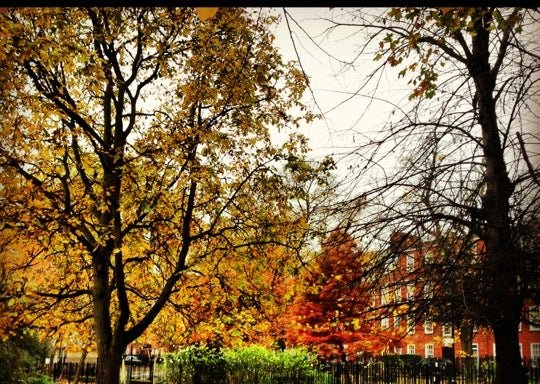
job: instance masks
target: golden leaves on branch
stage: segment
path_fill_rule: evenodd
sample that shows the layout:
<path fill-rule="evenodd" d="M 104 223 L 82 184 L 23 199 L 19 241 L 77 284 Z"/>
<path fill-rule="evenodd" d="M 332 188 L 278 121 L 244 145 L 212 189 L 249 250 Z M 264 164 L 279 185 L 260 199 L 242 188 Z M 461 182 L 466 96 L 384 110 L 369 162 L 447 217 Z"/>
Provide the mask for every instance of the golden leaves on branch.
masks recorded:
<path fill-rule="evenodd" d="M 122 267 L 121 282 L 112 285 L 107 307 L 116 322 L 122 310 L 129 326 L 146 316 L 167 283 L 182 275 L 174 298 L 181 307 L 194 309 L 191 314 L 207 314 L 209 309 L 227 310 L 230 302 L 243 305 L 249 300 L 236 290 L 221 303 L 213 294 L 223 279 L 231 279 L 228 286 L 243 286 L 255 295 L 252 283 L 266 287 L 269 299 L 259 299 L 267 314 L 276 314 L 281 303 L 271 301 L 271 291 L 291 295 L 287 286 L 278 284 L 268 272 L 290 262 L 280 252 L 268 248 L 240 255 L 233 251 L 244 243 L 275 240 L 280 233 L 287 234 L 280 242 L 289 241 L 294 228 L 286 228 L 288 201 L 268 170 L 283 152 L 303 156 L 304 141 L 296 137 L 283 149 L 270 142 L 269 127 L 285 128 L 296 122 L 289 109 L 301 106 L 300 97 L 306 85 L 298 69 L 282 62 L 268 27 L 273 20 L 263 17 L 256 20 L 241 8 L 222 9 L 210 8 L 164 10 L 108 9 L 92 14 L 93 10 L 34 10 L 13 16 L 20 34 L 0 28 L 0 44 L 18 40 L 19 56 L 14 58 L 5 86 L 11 96 L 10 105 L 20 116 L 3 112 L 13 159 L 27 175 L 16 176 L 25 199 L 9 197 L 11 208 L 27 227 L 26 235 L 48 251 L 39 261 L 49 272 L 34 270 L 31 281 L 44 293 L 67 292 L 96 287 L 95 271 Z M 87 309 L 83 298 L 68 297 L 64 304 L 52 303 L 53 297 L 36 298 L 42 309 L 48 303 L 58 308 L 50 312 L 57 322 L 72 322 L 77 307 Z M 235 330 L 243 334 L 259 314 L 243 307 L 231 312 L 231 319 L 221 322 L 220 329 L 229 330 L 236 323 L 244 323 Z M 214 277 L 215 256 L 228 261 L 234 266 Z M 129 305 L 121 305 L 113 290 L 125 283 Z M 244 269 L 255 254 L 261 264 Z M 112 26 L 104 32 L 95 27 L 102 21 Z M 178 330 L 190 320 L 179 316 Z M 193 240 L 187 253 L 182 252 L 191 235 Z M 267 332 L 268 324 L 258 326 L 261 333 Z M 223 249 L 226 245 L 234 249 L 228 253 Z"/>
<path fill-rule="evenodd" d="M 210 19 L 215 16 L 219 9 L 219 7 L 195 7 L 197 15 L 202 22 L 204 22 Z"/>

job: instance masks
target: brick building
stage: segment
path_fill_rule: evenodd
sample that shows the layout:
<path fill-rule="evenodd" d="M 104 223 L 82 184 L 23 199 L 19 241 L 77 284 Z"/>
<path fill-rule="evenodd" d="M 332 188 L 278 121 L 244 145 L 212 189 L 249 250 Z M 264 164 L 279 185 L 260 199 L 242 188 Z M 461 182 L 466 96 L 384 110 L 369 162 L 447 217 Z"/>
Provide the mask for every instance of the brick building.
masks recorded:
<path fill-rule="evenodd" d="M 390 352 L 401 354 L 415 354 L 425 357 L 443 357 L 445 348 L 451 349 L 453 342 L 456 356 L 464 355 L 461 344 L 458 329 L 453 329 L 452 324 L 440 324 L 429 321 L 423 321 L 411 327 L 407 333 Z M 531 359 L 536 361 L 540 361 L 540 327 L 536 327 L 522 322 L 520 326 L 519 338 L 521 355 L 523 359 L 527 360 Z M 480 327 L 473 329 L 472 351 L 474 357 L 495 356 L 495 342 L 493 334 L 489 329 Z"/>
<path fill-rule="evenodd" d="M 387 265 L 387 272 L 382 280 L 386 282 L 374 300 L 375 307 L 383 308 L 380 317 L 380 329 L 393 331 L 396 337 L 393 342 L 389 342 L 386 352 L 400 354 L 415 354 L 426 358 L 431 357 L 441 358 L 453 353 L 457 356 L 465 356 L 460 339 L 460 329 L 449 323 L 429 321 L 429 316 L 422 312 L 422 302 L 426 303 L 446 287 L 441 284 L 437 287 L 433 287 L 434 279 L 430 278 L 429 269 L 425 265 L 435 264 L 440 255 L 440 251 L 433 243 L 420 241 L 420 239 L 395 232 L 390 239 L 391 254 L 396 256 Z M 522 358 L 540 365 L 540 308 L 528 303 L 524 309 L 525 318 L 532 321 L 521 321 L 519 331 L 519 339 Z M 487 328 L 472 326 L 472 355 L 478 358 L 495 355 L 495 340 L 492 331 Z M 469 249 L 472 258 L 482 254 L 482 244 L 477 241 L 475 246 Z M 416 306 L 416 315 L 406 314 L 409 309 Z"/>

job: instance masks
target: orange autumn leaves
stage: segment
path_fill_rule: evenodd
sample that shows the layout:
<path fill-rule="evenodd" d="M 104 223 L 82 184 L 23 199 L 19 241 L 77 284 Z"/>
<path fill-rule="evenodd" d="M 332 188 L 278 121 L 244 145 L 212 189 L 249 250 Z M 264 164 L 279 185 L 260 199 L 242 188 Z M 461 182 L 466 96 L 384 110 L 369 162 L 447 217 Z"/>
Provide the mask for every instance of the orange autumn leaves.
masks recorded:
<path fill-rule="evenodd" d="M 281 247 L 253 248 L 226 258 L 217 258 L 201 264 L 197 272 L 187 278 L 183 288 L 170 298 L 173 305 L 167 307 L 143 337 L 145 341 L 171 349 L 184 344 L 219 342 L 227 346 L 239 346 L 254 343 L 271 345 L 280 339 L 286 339 L 287 345 L 307 345 L 325 359 L 340 359 L 345 350 L 350 359 L 363 352 L 380 353 L 386 346 L 390 336 L 376 327 L 376 322 L 368 321 L 370 304 L 369 284 L 363 268 L 369 255 L 362 252 L 348 235 L 334 231 L 323 245 L 321 253 L 315 257 L 306 270 L 302 270 L 298 258 Z M 75 315 L 67 316 L 76 306 L 75 302 L 63 307 L 63 313 L 53 312 L 39 319 L 31 316 L 39 312 L 35 306 L 41 301 L 41 308 L 47 301 L 33 292 L 35 301 L 28 297 L 21 303 L 13 300 L 2 308 L 4 321 L 17 318 L 23 325 L 25 319 L 32 320 L 28 324 L 46 330 L 45 334 L 61 336 L 65 339 L 76 338 L 88 343 L 93 340 L 92 328 L 77 321 Z M 43 287 L 44 280 L 71 279 L 59 267 L 42 260 L 40 269 L 23 269 L 24 259 L 38 263 L 39 256 L 38 248 L 25 245 L 21 249 L 3 253 L 4 266 L 20 268 L 21 280 L 39 282 Z M 264 257 L 254 256 L 258 252 L 264 252 Z M 140 300 L 141 309 L 146 304 Z"/>
<path fill-rule="evenodd" d="M 323 359 L 355 359 L 362 353 L 378 354 L 391 342 L 392 336 L 388 331 L 379 329 L 376 314 L 372 309 L 371 282 L 365 268 L 369 254 L 360 250 L 353 239 L 347 234 L 341 231 L 334 231 L 323 244 L 321 253 L 317 258 L 312 270 L 305 273 L 304 289 L 287 316 L 292 324 L 286 335 L 291 343 L 311 346 Z"/>

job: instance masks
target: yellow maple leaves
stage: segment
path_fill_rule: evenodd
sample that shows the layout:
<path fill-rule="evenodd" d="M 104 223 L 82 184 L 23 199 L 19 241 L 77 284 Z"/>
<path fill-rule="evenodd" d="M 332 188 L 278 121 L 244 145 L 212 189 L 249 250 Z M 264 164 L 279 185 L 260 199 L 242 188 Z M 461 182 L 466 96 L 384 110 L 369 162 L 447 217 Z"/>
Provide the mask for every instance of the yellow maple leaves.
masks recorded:
<path fill-rule="evenodd" d="M 195 7 L 196 11 L 199 18 L 204 22 L 210 19 L 215 16 L 219 9 L 219 7 Z"/>
<path fill-rule="evenodd" d="M 269 139 L 269 126 L 285 130 L 293 120 L 288 109 L 302 106 L 299 99 L 306 84 L 292 64 L 283 64 L 268 28 L 274 18 L 263 16 L 255 18 L 244 9 L 155 8 L 149 9 L 55 9 L 9 10 L 0 18 L 20 33 L 15 36 L 2 28 L 0 43 L 15 50 L 3 88 L 10 99 L 2 106 L 2 130 L 8 150 L 1 149 L 0 159 L 16 177 L 1 177 L 0 182 L 19 188 L 17 195 L 8 188 L 1 191 L 15 222 L 25 226 L 25 235 L 44 249 L 44 254 L 34 260 L 32 276 L 36 315 L 49 305 L 55 320 L 42 324 L 63 328 L 83 315 L 118 332 L 123 343 L 128 330 L 138 327 L 129 336 L 139 334 L 172 296 L 177 307 L 194 309 L 189 313 L 182 313 L 175 329 L 187 329 L 193 313 L 206 314 L 209 309 L 226 309 L 234 298 L 240 307 L 259 302 L 272 316 L 276 314 L 270 292 L 290 293 L 266 271 L 271 268 L 278 270 L 285 255 L 277 251 L 267 266 L 242 270 L 252 257 L 265 259 L 264 246 L 252 253 L 239 256 L 236 249 L 262 243 L 300 241 L 295 216 L 289 212 L 287 187 L 277 176 L 276 162 L 291 153 L 303 157 L 305 142 L 298 136 L 291 139 L 289 146 L 275 147 Z M 233 297 L 213 297 L 217 285 L 228 279 L 242 284 L 243 289 L 253 291 L 252 283 L 268 287 L 268 295 L 234 293 Z M 250 324 L 259 316 L 243 307 L 217 323 L 227 332 L 235 322 Z M 210 267 L 228 258 L 234 259 L 235 270 L 220 268 L 218 277 Z M 269 334 L 270 324 L 259 325 L 258 332 Z"/>

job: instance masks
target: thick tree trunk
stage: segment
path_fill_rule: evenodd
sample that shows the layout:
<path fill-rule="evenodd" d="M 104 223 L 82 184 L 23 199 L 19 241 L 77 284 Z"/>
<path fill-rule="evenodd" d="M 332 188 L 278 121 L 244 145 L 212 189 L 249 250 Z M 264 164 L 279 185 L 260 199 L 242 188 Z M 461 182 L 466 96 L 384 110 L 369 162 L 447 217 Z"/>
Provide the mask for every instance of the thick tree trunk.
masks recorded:
<path fill-rule="evenodd" d="M 473 355 L 472 354 L 473 329 L 473 325 L 469 323 L 465 324 L 460 327 L 460 336 L 461 350 L 469 356 Z"/>
<path fill-rule="evenodd" d="M 519 383 L 527 384 L 527 379 L 525 370 L 521 362 L 518 337 L 518 322 L 508 323 L 506 324 L 502 321 L 497 325 L 493 327 L 495 337 L 496 349 L 496 384 Z"/>
<path fill-rule="evenodd" d="M 490 32 L 488 26 L 492 20 L 490 12 L 481 12 L 476 15 L 475 28 L 476 35 L 472 38 L 472 51 L 467 64 L 470 73 L 475 83 L 478 105 L 478 122 L 481 128 L 485 171 L 485 193 L 482 199 L 483 225 L 481 236 L 485 244 L 485 256 L 484 271 L 487 284 L 486 301 L 487 299 L 486 316 L 495 335 L 497 368 L 496 369 L 496 384 L 527 384 L 520 361 L 518 327 L 523 301 L 519 291 L 519 255 L 512 243 L 511 229 L 510 201 L 513 191 L 513 186 L 509 178 L 497 120 L 497 108 L 494 96 L 497 76 L 496 68 L 490 66 Z"/>
<path fill-rule="evenodd" d="M 107 250 L 98 249 L 94 255 L 94 277 L 93 298 L 94 324 L 97 341 L 98 363 L 96 384 L 118 384 L 123 353 L 127 343 L 123 343 L 118 333 L 123 331 L 116 329 L 116 334 L 113 334 L 110 306 L 109 279 L 107 262 L 108 258 Z"/>
<path fill-rule="evenodd" d="M 122 362 L 122 351 L 112 351 L 101 358 L 100 356 L 98 360 L 98 364 L 97 377 L 96 384 L 119 384 L 120 380 L 120 373 Z"/>

